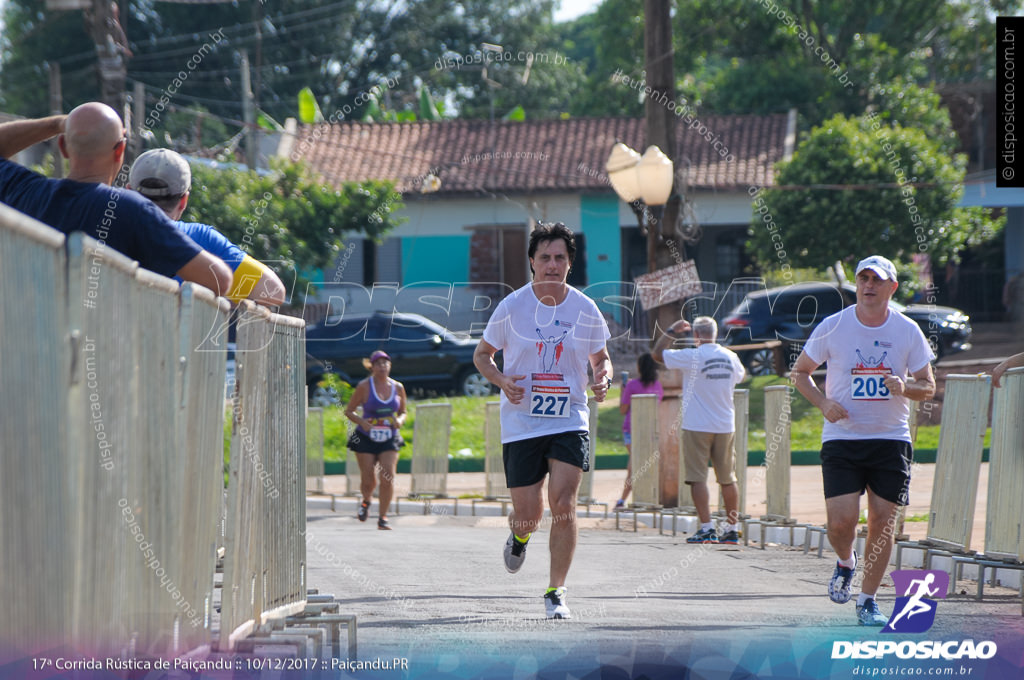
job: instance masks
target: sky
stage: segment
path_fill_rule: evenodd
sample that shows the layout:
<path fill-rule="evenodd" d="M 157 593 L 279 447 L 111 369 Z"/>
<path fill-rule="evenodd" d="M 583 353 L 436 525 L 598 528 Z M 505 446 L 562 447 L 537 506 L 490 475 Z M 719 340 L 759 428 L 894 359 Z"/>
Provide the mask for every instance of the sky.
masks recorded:
<path fill-rule="evenodd" d="M 554 21 L 559 22 L 569 20 L 590 12 L 594 10 L 600 4 L 601 0 L 562 0 L 559 7 L 555 12 L 554 17 Z M 1 5 L 4 0 L 0 0 Z"/>
<path fill-rule="evenodd" d="M 555 21 L 566 21 L 587 13 L 593 10 L 600 4 L 601 0 L 562 0 L 559 7 L 556 11 L 554 17 Z M 0 10 L 1 12 L 5 4 L 5 0 L 0 0 Z"/>

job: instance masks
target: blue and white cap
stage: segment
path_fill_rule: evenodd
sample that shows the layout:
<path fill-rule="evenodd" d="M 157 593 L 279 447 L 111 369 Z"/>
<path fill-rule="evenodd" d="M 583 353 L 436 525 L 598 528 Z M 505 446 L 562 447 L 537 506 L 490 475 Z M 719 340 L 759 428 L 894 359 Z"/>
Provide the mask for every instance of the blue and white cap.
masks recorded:
<path fill-rule="evenodd" d="M 897 281 L 897 271 L 895 265 L 887 258 L 878 255 L 874 255 L 860 261 L 857 266 L 855 275 L 866 269 L 870 269 L 876 273 L 882 279 L 893 281 Z"/>

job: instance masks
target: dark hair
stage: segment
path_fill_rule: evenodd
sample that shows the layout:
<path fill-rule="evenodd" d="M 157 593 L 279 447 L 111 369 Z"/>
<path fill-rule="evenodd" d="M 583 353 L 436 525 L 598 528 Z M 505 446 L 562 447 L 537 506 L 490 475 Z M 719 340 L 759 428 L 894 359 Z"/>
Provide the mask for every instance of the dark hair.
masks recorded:
<path fill-rule="evenodd" d="M 142 194 L 165 212 L 173 211 L 178 205 L 181 200 L 186 194 L 181 194 L 174 196 L 149 196 L 145 194 Z"/>
<path fill-rule="evenodd" d="M 644 386 L 650 386 L 658 380 L 657 372 L 658 368 L 655 361 L 650 353 L 642 353 L 638 359 L 638 367 L 640 375 L 639 379 Z"/>
<path fill-rule="evenodd" d="M 538 222 L 536 227 L 531 233 L 529 242 L 528 257 L 533 258 L 540 243 L 561 239 L 565 242 L 570 265 L 573 263 L 576 251 L 575 238 L 573 232 L 562 223 Z"/>

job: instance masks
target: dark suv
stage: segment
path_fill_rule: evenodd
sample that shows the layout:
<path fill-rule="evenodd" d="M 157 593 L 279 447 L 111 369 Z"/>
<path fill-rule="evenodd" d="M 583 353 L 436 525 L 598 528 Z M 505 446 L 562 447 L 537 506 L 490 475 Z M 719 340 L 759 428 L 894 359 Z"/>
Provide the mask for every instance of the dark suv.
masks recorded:
<path fill-rule="evenodd" d="M 410 390 L 423 390 L 473 396 L 484 396 L 492 393 L 492 386 L 476 369 L 473 363 L 473 354 L 478 341 L 456 335 L 427 318 L 416 314 L 378 312 L 371 314 L 349 314 L 328 317 L 319 323 L 306 326 L 307 382 L 313 389 L 328 370 L 353 385 L 369 374 L 362 363 L 374 350 L 384 350 L 392 359 L 391 377 L 401 382 Z"/>
<path fill-rule="evenodd" d="M 781 339 L 785 358 L 790 366 L 794 363 L 804 342 L 816 326 L 825 318 L 856 302 L 856 287 L 849 283 L 838 284 L 821 282 L 810 282 L 748 293 L 723 321 L 720 333 L 724 345 L 740 345 Z M 972 332 L 968 316 L 953 308 L 930 305 L 904 305 L 890 301 L 892 307 L 918 323 L 938 359 L 971 348 L 969 340 Z M 738 352 L 751 375 L 761 375 L 773 372 L 772 350 L 755 349 Z"/>

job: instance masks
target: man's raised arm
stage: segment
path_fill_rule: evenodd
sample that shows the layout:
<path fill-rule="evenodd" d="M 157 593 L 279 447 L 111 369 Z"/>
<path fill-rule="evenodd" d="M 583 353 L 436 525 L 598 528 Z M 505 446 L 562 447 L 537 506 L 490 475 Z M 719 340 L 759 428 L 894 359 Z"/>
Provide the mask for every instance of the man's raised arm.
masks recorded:
<path fill-rule="evenodd" d="M 0 124 L 0 158 L 10 158 L 21 151 L 37 143 L 53 138 L 63 132 L 66 115 L 61 114 L 38 119 L 29 119 L 12 121 Z"/>

